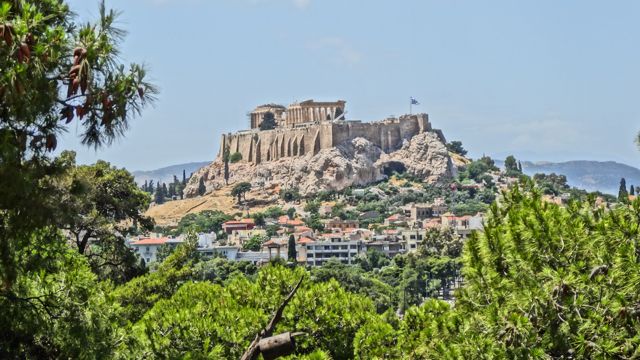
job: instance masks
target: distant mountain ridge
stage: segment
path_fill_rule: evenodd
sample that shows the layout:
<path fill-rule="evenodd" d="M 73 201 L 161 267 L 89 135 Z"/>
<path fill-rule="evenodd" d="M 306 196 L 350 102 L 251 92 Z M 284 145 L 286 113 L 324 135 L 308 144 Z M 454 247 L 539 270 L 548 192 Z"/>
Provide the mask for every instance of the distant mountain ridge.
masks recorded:
<path fill-rule="evenodd" d="M 144 171 L 132 171 L 136 182 L 141 185 L 146 181 L 153 180 L 156 184 L 158 181 L 168 183 L 172 181 L 174 175 L 178 177 L 178 179 L 182 180 L 182 174 L 184 169 L 188 178 L 191 173 L 193 173 L 204 166 L 210 164 L 210 160 L 206 162 L 196 162 L 173 165 L 154 170 Z"/>
<path fill-rule="evenodd" d="M 522 161 L 523 172 L 527 175 L 531 176 L 537 173 L 553 173 L 565 175 L 568 182 L 571 186 L 589 191 L 600 191 L 604 193 L 617 194 L 619 187 L 620 179 L 625 178 L 627 186 L 633 185 L 640 186 L 640 169 L 624 164 L 612 161 L 599 161 L 578 160 L 574 161 L 559 162 L 539 161 Z M 503 167 L 504 161 L 496 161 L 496 166 Z"/>

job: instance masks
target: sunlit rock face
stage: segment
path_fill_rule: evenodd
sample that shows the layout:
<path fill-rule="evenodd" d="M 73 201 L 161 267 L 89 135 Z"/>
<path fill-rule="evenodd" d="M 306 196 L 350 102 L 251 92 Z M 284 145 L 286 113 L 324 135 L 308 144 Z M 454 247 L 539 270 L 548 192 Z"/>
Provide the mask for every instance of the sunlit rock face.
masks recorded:
<path fill-rule="evenodd" d="M 444 138 L 441 132 L 429 129 L 404 139 L 396 147 L 387 147 L 388 153 L 379 145 L 364 137 L 348 138 L 334 146 L 299 155 L 272 159 L 258 163 L 243 161 L 229 165 L 229 184 L 246 181 L 252 183 L 254 189 L 298 188 L 302 195 L 308 195 L 323 191 L 334 190 L 338 191 L 353 185 L 364 185 L 382 180 L 393 172 L 407 172 L 431 184 L 452 176 L 455 170 L 446 148 Z M 219 157 L 214 162 L 195 173 L 185 191 L 187 197 L 196 197 L 199 180 L 202 176 L 208 191 L 225 187 L 224 164 Z"/>

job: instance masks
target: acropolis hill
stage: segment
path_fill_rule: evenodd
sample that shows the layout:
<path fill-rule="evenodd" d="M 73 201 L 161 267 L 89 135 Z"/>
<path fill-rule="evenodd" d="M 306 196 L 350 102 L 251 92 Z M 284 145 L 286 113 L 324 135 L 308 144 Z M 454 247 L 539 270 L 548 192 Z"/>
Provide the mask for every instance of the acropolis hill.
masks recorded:
<path fill-rule="evenodd" d="M 263 189 L 278 189 L 283 186 L 295 186 L 303 195 L 325 190 L 339 190 L 352 185 L 362 185 L 383 179 L 393 171 L 406 171 L 429 182 L 433 182 L 452 175 L 454 170 L 445 145 L 446 141 L 441 131 L 432 128 L 427 114 L 412 114 L 371 122 L 346 119 L 345 101 L 321 102 L 309 100 L 292 104 L 287 107 L 274 104 L 261 105 L 250 113 L 250 129 L 222 135 L 218 155 L 212 164 L 198 171 L 187 188 L 187 196 L 195 196 L 199 178 L 203 176 L 208 190 L 220 189 L 225 186 L 223 157 L 224 149 L 228 146 L 230 154 L 239 153 L 243 159 L 230 165 L 229 184 L 246 180 Z M 261 130 L 260 125 L 265 118 L 271 118 L 272 124 L 268 130 Z"/>

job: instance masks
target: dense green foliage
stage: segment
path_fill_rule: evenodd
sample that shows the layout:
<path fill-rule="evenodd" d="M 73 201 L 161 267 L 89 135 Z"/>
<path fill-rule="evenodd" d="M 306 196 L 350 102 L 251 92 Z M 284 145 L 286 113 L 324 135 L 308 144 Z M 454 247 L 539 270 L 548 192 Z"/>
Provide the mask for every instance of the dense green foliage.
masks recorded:
<path fill-rule="evenodd" d="M 431 300 L 418 308 L 410 309 L 398 327 L 375 321 L 359 331 L 355 347 L 369 354 L 393 353 L 396 357 L 431 358 L 453 357 L 458 358 L 629 358 L 637 356 L 639 326 L 635 307 L 639 300 L 638 277 L 640 268 L 638 254 L 640 203 L 605 211 L 588 202 L 573 202 L 566 208 L 542 201 L 536 192 L 523 192 L 517 189 L 505 195 L 502 206 L 493 205 L 483 234 L 473 235 L 465 246 L 463 261 L 464 287 L 457 294 L 455 309 Z M 373 344 L 368 340 L 374 331 L 382 331 L 398 338 L 394 349 Z"/>
<path fill-rule="evenodd" d="M 171 233 L 174 235 L 184 234 L 190 229 L 200 233 L 215 233 L 222 236 L 222 225 L 223 223 L 232 219 L 231 216 L 217 210 L 205 210 L 200 212 L 188 214 L 181 218 L 176 228 Z"/>

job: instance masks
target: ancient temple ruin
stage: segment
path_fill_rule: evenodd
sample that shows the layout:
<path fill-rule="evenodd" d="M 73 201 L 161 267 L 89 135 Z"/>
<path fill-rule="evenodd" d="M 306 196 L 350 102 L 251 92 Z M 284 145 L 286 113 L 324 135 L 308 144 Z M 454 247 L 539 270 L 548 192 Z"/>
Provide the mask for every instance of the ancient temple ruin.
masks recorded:
<path fill-rule="evenodd" d="M 286 108 L 284 106 L 275 104 L 267 104 L 258 106 L 249 114 L 250 120 L 250 128 L 255 129 L 259 128 L 265 114 L 269 112 L 273 114 L 278 127 L 292 127 L 300 124 L 311 123 L 315 123 L 339 119 L 344 115 L 346 101 L 340 100 L 332 102 L 317 102 L 313 100 L 305 100 L 307 101 L 297 102 L 290 105 Z"/>
<path fill-rule="evenodd" d="M 400 149 L 404 142 L 421 133 L 433 131 L 442 136 L 439 130 L 433 130 L 426 114 L 405 115 L 372 122 L 364 122 L 357 120 L 344 120 L 346 101 L 320 102 L 309 100 L 293 104 L 286 108 L 280 105 L 272 104 L 258 106 L 250 115 L 251 129 L 222 135 L 218 158 L 223 153 L 224 147 L 228 146 L 231 153 L 241 153 L 243 162 L 258 164 L 284 158 L 318 154 L 320 150 L 335 147 L 359 137 L 366 139 L 387 153 Z M 259 126 L 266 111 L 274 114 L 277 126 L 271 130 L 260 130 Z"/>

